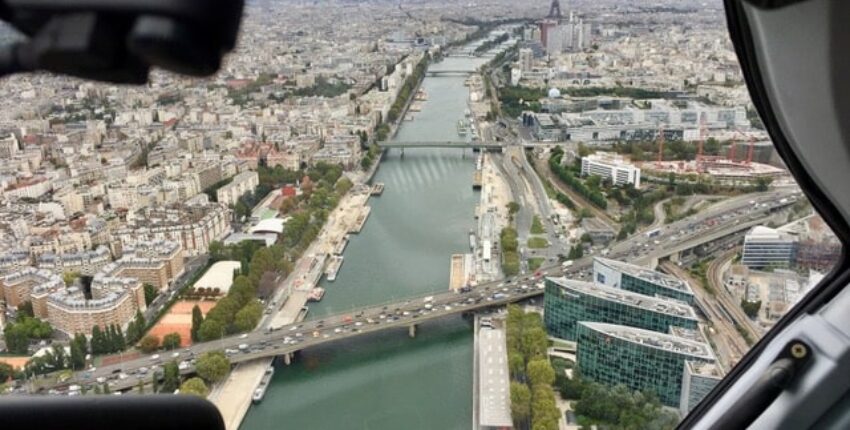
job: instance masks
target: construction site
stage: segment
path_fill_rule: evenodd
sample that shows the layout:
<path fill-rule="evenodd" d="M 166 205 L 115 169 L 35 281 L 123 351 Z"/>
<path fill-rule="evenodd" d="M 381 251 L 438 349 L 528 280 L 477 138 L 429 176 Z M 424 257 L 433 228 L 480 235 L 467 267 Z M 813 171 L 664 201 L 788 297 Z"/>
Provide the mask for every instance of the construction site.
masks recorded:
<path fill-rule="evenodd" d="M 756 142 L 754 137 L 747 139 L 741 133 L 737 133 L 729 142 L 729 146 L 723 155 L 705 155 L 704 150 L 705 138 L 706 134 L 705 127 L 700 127 L 700 136 L 696 143 L 697 147 L 695 160 L 664 160 L 665 133 L 663 127 L 659 130 L 657 139 L 658 149 L 655 161 L 637 163 L 646 176 L 666 176 L 672 173 L 677 176 L 706 175 L 718 183 L 729 183 L 750 182 L 762 178 L 774 180 L 788 176 L 788 172 L 784 169 L 770 165 L 753 161 L 754 149 Z M 746 157 L 738 158 L 738 144 L 747 144 Z"/>

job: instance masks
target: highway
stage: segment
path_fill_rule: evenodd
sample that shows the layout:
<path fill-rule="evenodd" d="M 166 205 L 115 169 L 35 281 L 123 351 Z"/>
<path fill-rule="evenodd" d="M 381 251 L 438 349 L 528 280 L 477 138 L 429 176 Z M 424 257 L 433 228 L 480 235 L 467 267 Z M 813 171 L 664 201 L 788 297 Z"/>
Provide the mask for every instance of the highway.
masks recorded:
<path fill-rule="evenodd" d="M 111 381 L 113 391 L 128 389 L 136 385 L 139 379 L 150 380 L 150 373 L 166 362 L 173 360 L 183 362 L 181 372 L 187 374 L 194 372 L 194 359 L 200 354 L 210 351 L 229 351 L 231 361 L 236 363 L 262 357 L 285 355 L 305 348 L 382 330 L 407 327 L 444 316 L 474 311 L 493 306 L 499 306 L 541 295 L 544 291 L 538 286 L 541 276 L 566 276 L 578 279 L 588 279 L 593 259 L 589 256 L 575 261 L 566 269 L 559 265 L 543 267 L 535 274 L 478 285 L 463 293 L 443 291 L 427 296 L 412 297 L 399 302 L 382 304 L 317 320 L 299 322 L 279 327 L 268 326 L 263 330 L 196 344 L 184 350 L 147 355 L 119 364 L 77 372 L 66 384 L 92 384 L 100 378 Z M 607 257 L 632 262 L 662 258 L 685 249 L 697 246 L 722 234 L 727 234 L 746 224 L 764 222 L 773 216 L 776 210 L 789 206 L 792 202 L 780 203 L 781 199 L 793 195 L 789 190 L 747 196 L 751 200 L 731 199 L 691 218 L 668 225 L 653 241 L 669 243 L 665 246 L 650 246 L 645 237 L 638 236 L 630 238 L 612 247 Z"/>

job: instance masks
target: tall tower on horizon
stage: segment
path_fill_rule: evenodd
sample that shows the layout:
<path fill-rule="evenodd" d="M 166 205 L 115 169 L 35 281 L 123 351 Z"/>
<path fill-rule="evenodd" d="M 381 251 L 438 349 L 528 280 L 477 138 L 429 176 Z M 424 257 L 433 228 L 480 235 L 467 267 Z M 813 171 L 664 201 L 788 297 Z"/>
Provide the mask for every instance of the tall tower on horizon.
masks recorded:
<path fill-rule="evenodd" d="M 559 20 L 563 18 L 560 5 L 559 0 L 553 0 L 550 6 L 550 10 L 547 18 Z"/>

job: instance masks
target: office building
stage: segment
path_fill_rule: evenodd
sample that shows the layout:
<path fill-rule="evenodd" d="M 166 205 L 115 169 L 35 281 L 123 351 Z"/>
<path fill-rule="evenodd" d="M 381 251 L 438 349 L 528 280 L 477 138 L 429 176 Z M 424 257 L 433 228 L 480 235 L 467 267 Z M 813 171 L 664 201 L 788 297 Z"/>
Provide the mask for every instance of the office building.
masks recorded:
<path fill-rule="evenodd" d="M 544 300 L 544 321 L 548 333 L 553 336 L 575 342 L 577 324 L 581 321 L 589 321 L 624 325 L 662 332 L 667 332 L 671 326 L 675 326 L 695 330 L 698 323 L 697 317 L 693 309 L 685 303 L 664 297 L 648 296 L 602 285 L 563 278 L 547 278 Z"/>
<path fill-rule="evenodd" d="M 613 185 L 620 185 L 633 184 L 635 188 L 639 188 L 641 171 L 635 166 L 618 155 L 602 152 L 583 157 L 581 171 L 582 176 L 595 175 L 611 181 Z"/>
<path fill-rule="evenodd" d="M 751 268 L 778 267 L 787 267 L 794 261 L 797 248 L 797 239 L 793 236 L 781 231 L 771 228 L 763 226 L 756 226 L 749 231 L 745 236 L 741 263 Z"/>
<path fill-rule="evenodd" d="M 660 296 L 672 298 L 693 305 L 694 301 L 694 295 L 687 283 L 675 277 L 657 272 L 640 266 L 603 258 L 595 257 L 593 267 L 593 279 L 597 283 L 616 288 L 652 296 Z"/>
<path fill-rule="evenodd" d="M 582 376 L 591 380 L 610 386 L 622 384 L 633 390 L 646 390 L 656 393 L 662 404 L 672 407 L 679 407 L 681 398 L 683 376 L 686 362 L 709 363 L 715 362 L 714 356 L 708 344 L 673 335 L 620 325 L 589 322 L 579 322 L 577 329 L 577 366 Z"/>
<path fill-rule="evenodd" d="M 716 363 L 710 363 L 695 361 L 685 361 L 680 400 L 679 407 L 679 414 L 684 417 L 693 410 L 718 383 L 723 378 L 719 368 Z"/>

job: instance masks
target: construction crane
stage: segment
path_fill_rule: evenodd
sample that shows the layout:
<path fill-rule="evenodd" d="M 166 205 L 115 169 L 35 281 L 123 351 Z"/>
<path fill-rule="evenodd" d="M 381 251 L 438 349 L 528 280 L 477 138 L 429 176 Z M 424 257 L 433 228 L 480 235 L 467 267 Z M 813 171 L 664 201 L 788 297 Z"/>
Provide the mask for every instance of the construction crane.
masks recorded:
<path fill-rule="evenodd" d="M 659 166 L 663 159 L 664 144 L 665 142 L 664 128 L 663 124 L 659 125 L 658 138 L 658 148 L 657 163 Z"/>
<path fill-rule="evenodd" d="M 696 158 L 696 169 L 698 173 L 702 173 L 704 169 L 704 147 L 706 131 L 705 118 L 703 115 L 700 119 L 699 133 L 698 146 Z"/>
<path fill-rule="evenodd" d="M 752 161 L 754 150 L 755 137 L 751 135 L 749 140 L 749 144 L 746 162 L 747 165 L 751 165 Z"/>

